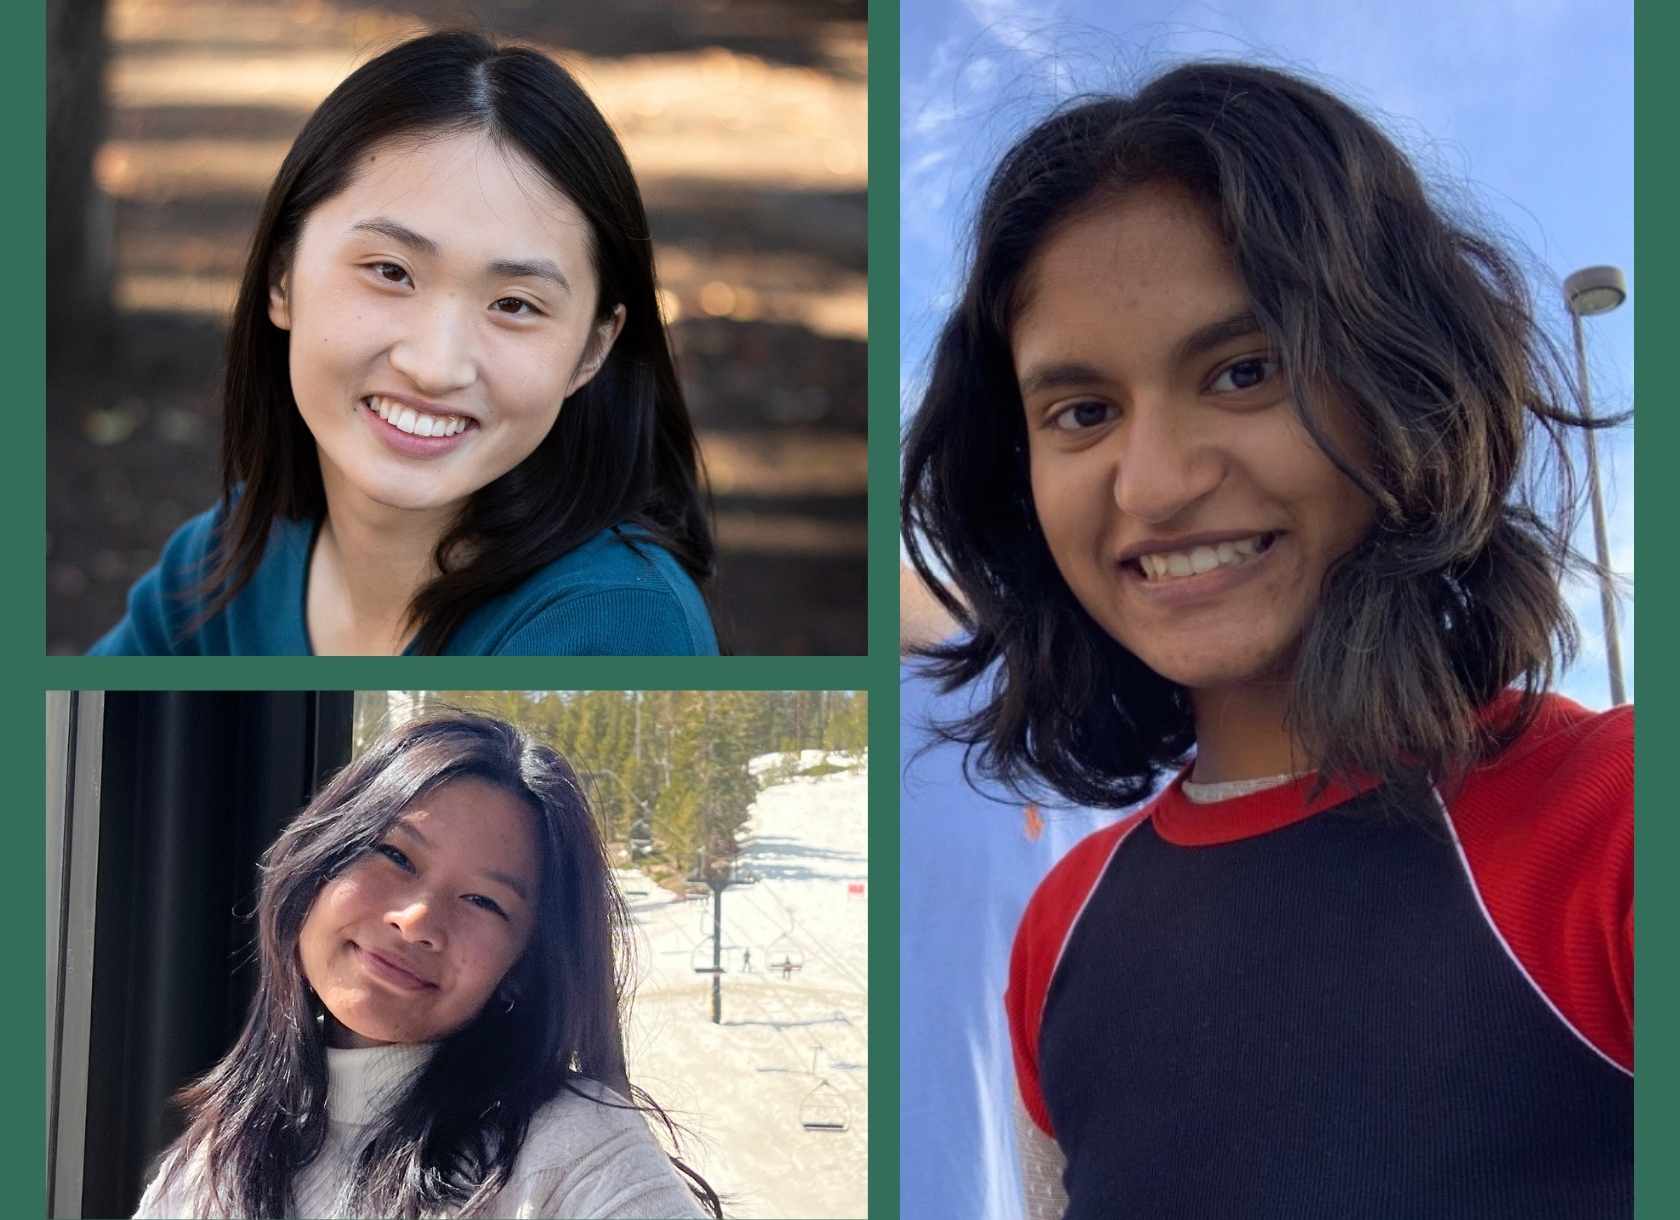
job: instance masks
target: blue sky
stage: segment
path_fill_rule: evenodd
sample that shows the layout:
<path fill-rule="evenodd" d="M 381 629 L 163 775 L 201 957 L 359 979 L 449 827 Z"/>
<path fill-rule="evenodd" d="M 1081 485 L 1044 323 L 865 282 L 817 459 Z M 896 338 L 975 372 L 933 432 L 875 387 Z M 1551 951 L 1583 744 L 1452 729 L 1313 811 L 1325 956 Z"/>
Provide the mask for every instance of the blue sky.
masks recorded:
<path fill-rule="evenodd" d="M 1609 262 L 1625 269 L 1631 293 L 1626 305 L 1585 322 L 1592 398 L 1600 412 L 1634 406 L 1633 125 L 1633 10 L 1627 1 L 1602 8 L 1557 0 L 1482 0 L 1472 5 L 1425 0 L 1399 5 L 1331 3 L 1324 0 L 1254 0 L 1216 5 L 1149 0 L 901 0 L 901 384 L 905 403 L 915 401 L 931 342 L 957 284 L 965 228 L 985 174 L 1012 139 L 1059 101 L 1086 91 L 1125 90 L 1170 62 L 1205 56 L 1249 59 L 1307 74 L 1360 106 L 1401 143 L 1429 179 L 1519 248 L 1545 318 L 1566 351 L 1573 351 L 1560 288 L 1563 276 L 1582 266 Z M 1633 697 L 1633 433 L 1625 428 L 1599 438 L 1613 566 L 1630 581 L 1621 603 L 1621 646 L 1628 696 Z M 1582 653 L 1561 684 L 1563 692 L 1594 708 L 1610 704 L 1597 585 L 1572 584 L 1569 593 L 1582 629 Z M 1576 544 L 1591 554 L 1591 525 L 1585 517 Z"/>

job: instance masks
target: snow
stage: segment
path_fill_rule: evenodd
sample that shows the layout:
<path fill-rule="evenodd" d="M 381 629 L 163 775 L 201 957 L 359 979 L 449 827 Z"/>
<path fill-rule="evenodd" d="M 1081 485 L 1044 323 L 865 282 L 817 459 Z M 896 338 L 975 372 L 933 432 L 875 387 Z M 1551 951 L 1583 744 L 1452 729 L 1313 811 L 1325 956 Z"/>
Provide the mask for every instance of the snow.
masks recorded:
<path fill-rule="evenodd" d="M 865 757 L 832 753 L 829 764 L 854 768 L 840 773 L 786 780 L 761 791 L 753 808 L 741 866 L 759 879 L 723 894 L 722 1025 L 711 1024 L 711 975 L 694 973 L 694 964 L 711 965 L 712 899 L 670 894 L 633 868 L 616 872 L 636 924 L 637 988 L 626 1037 L 630 1076 L 685 1128 L 681 1154 L 724 1198 L 727 1215 L 741 1217 L 862 1217 L 867 1209 L 867 771 Z M 801 1125 L 802 1106 L 807 1118 L 846 1120 L 845 1131 L 808 1131 Z M 774 776 L 787 755 L 766 755 L 752 761 L 754 774 Z M 805 751 L 797 764 L 805 769 L 825 760 L 822 751 Z"/>

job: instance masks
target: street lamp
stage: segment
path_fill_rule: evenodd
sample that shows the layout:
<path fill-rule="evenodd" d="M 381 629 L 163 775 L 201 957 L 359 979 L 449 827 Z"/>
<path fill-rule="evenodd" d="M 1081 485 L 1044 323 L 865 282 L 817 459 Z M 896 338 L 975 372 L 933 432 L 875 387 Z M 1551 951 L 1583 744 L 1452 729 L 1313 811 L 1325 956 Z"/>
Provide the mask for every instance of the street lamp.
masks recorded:
<path fill-rule="evenodd" d="M 1564 293 L 1572 321 L 1583 415 L 1590 419 L 1592 414 L 1581 318 L 1611 311 L 1625 302 L 1627 294 L 1624 272 L 1613 266 L 1593 266 L 1576 271 L 1564 281 Z M 1606 523 L 1597 464 L 1594 428 L 1585 429 L 1590 499 L 1593 518 L 1611 696 L 1614 705 L 1626 702 L 1623 684 L 1614 594 L 1611 582 Z"/>

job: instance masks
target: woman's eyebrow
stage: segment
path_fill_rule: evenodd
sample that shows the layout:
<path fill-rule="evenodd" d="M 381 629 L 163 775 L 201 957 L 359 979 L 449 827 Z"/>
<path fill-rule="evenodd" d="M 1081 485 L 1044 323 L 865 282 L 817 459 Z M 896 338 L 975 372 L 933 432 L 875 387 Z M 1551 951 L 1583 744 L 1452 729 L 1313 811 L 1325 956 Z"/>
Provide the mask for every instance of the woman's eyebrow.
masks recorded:
<path fill-rule="evenodd" d="M 1175 363 L 1180 363 L 1205 354 L 1231 340 L 1264 331 L 1262 326 L 1252 310 L 1245 308 L 1240 311 L 1198 328 L 1180 340 L 1175 350 Z"/>
<path fill-rule="evenodd" d="M 1175 363 L 1181 363 L 1207 353 L 1234 339 L 1264 331 L 1253 310 L 1245 309 L 1200 327 L 1186 335 L 1174 346 L 1173 357 Z M 1093 366 L 1075 361 L 1067 361 L 1032 367 L 1020 378 L 1020 394 L 1024 399 L 1044 390 L 1076 388 L 1102 382 L 1105 378 L 1103 373 Z"/>
<path fill-rule="evenodd" d="M 400 223 L 385 217 L 376 217 L 354 223 L 349 231 L 372 233 L 395 241 L 422 255 L 436 258 L 440 248 L 436 242 Z M 565 275 L 551 259 L 538 258 L 534 259 L 494 259 L 487 264 L 487 270 L 495 276 L 507 278 L 537 278 L 551 281 L 570 294 L 571 287 Z"/>
<path fill-rule="evenodd" d="M 1103 374 L 1093 366 L 1070 361 L 1032 367 L 1022 376 L 1020 384 L 1020 395 L 1024 399 L 1044 390 L 1087 386 L 1104 380 Z"/>

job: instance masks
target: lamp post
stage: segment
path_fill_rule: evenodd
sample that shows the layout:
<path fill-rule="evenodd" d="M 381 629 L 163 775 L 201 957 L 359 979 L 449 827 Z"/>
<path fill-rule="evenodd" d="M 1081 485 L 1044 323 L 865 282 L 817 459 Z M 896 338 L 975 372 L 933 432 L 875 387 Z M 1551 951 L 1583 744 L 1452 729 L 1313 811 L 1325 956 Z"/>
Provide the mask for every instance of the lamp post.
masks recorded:
<path fill-rule="evenodd" d="M 1583 332 L 1581 318 L 1611 311 L 1625 302 L 1627 293 L 1624 275 L 1619 268 L 1612 266 L 1593 266 L 1576 271 L 1564 281 L 1564 291 L 1572 322 L 1583 414 L 1590 419 L 1592 415 Z M 1625 702 L 1614 594 L 1610 574 L 1606 521 L 1597 464 L 1594 430 L 1589 427 L 1585 431 L 1590 500 L 1593 519 L 1604 625 L 1604 634 L 1612 702 L 1619 705 Z"/>

